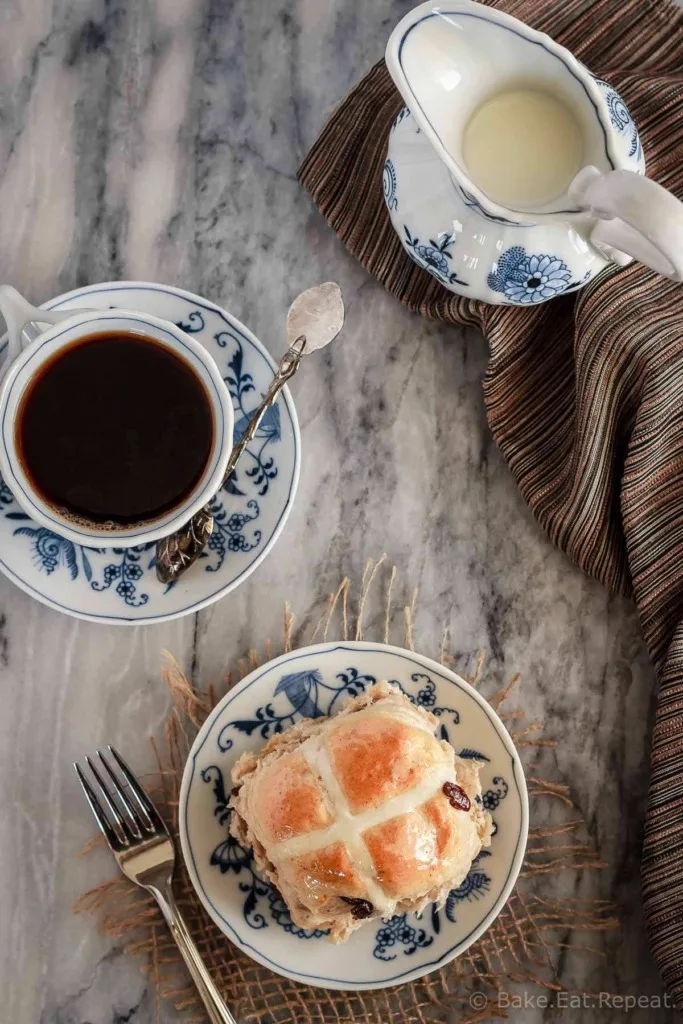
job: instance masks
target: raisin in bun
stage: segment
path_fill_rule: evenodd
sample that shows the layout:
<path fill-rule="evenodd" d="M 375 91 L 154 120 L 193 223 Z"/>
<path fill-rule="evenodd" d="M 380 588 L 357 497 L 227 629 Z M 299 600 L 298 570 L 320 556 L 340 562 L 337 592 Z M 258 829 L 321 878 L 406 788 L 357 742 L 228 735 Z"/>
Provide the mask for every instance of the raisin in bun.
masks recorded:
<path fill-rule="evenodd" d="M 335 717 L 302 721 L 284 733 L 274 736 L 258 754 L 246 753 L 237 761 L 232 773 L 233 784 L 231 832 L 244 846 L 253 848 L 257 866 L 280 891 L 297 926 L 330 930 L 331 941 L 342 942 L 365 920 L 421 909 L 430 901 L 443 902 L 450 890 L 462 882 L 479 850 L 490 843 L 492 821 L 480 802 L 479 763 L 459 758 L 448 742 L 435 738 L 437 718 L 412 704 L 395 686 L 380 682 L 352 701 Z"/>

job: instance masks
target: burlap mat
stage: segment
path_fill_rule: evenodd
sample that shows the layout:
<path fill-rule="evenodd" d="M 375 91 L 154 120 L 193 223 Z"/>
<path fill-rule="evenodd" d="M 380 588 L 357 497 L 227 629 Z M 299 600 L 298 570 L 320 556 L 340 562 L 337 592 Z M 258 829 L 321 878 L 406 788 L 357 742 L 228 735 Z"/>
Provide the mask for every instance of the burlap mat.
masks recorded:
<path fill-rule="evenodd" d="M 564 990 L 556 974 L 557 959 L 570 941 L 572 950 L 591 949 L 591 934 L 618 927 L 613 907 L 605 901 L 553 898 L 540 876 L 570 873 L 572 893 L 580 890 L 580 875 L 604 867 L 585 837 L 585 830 L 565 785 L 541 778 L 540 767 L 553 740 L 543 735 L 540 722 L 528 722 L 518 703 L 517 676 L 501 688 L 486 680 L 481 654 L 459 668 L 499 712 L 515 742 L 524 763 L 530 799 L 530 831 L 525 860 L 517 886 L 503 911 L 482 938 L 458 959 L 432 975 L 409 984 L 375 992 L 351 993 L 313 989 L 275 974 L 246 957 L 226 939 L 203 910 L 181 861 L 174 886 L 180 908 L 223 996 L 238 1020 L 274 1024 L 417 1024 L 446 1020 L 455 1009 L 461 1024 L 508 1017 L 496 995 L 514 985 L 537 986 L 540 992 Z M 266 643 L 262 658 L 253 650 L 229 672 L 219 686 L 202 691 L 192 686 L 171 658 L 164 675 L 174 701 L 163 746 L 154 745 L 159 773 L 144 781 L 177 838 L 177 809 L 182 770 L 194 735 L 221 696 L 233 683 L 278 653 L 330 639 L 362 639 L 396 643 L 414 649 L 415 594 L 404 607 L 395 597 L 399 589 L 395 568 L 390 571 L 383 558 L 368 564 L 359 591 L 355 596 L 347 578 L 330 597 L 313 629 L 296 632 L 294 614 L 286 608 L 282 643 L 275 649 Z M 169 999 L 189 1022 L 207 1019 L 175 945 L 153 898 L 119 875 L 80 898 L 76 910 L 95 914 L 102 931 L 140 959 L 151 979 L 157 1008 L 161 999 Z M 458 670 L 449 653 L 449 636 L 443 633 L 439 651 L 423 651 Z M 468 1000 L 474 991 L 485 995 L 485 1005 L 473 1010 Z M 370 626 L 363 624 L 373 608 Z"/>
<path fill-rule="evenodd" d="M 358 261 L 408 307 L 432 318 L 479 327 L 489 340 L 490 358 L 483 386 L 489 425 L 526 502 L 551 539 L 590 574 L 615 591 L 635 596 L 646 642 L 658 674 L 660 689 L 651 756 L 651 777 L 642 862 L 644 908 L 652 952 L 678 1008 L 683 1008 L 683 669 L 683 343 L 681 328 L 682 288 L 638 266 L 607 271 L 579 293 L 533 307 L 494 307 L 452 295 L 406 256 L 390 224 L 382 196 L 382 172 L 390 123 L 403 104 L 382 61 L 366 76 L 331 118 L 300 170 L 301 181 L 326 219 Z M 650 175 L 679 196 L 683 195 L 683 11 L 665 0 L 494 0 L 493 4 L 550 34 L 622 93 L 640 129 Z"/>

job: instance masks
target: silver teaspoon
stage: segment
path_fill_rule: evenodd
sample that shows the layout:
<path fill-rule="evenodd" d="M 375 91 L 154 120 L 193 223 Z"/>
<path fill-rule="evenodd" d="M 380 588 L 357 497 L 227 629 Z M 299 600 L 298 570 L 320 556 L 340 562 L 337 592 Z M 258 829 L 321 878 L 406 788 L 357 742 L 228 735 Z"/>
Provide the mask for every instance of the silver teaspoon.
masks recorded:
<path fill-rule="evenodd" d="M 222 487 L 234 471 L 247 446 L 253 438 L 267 409 L 273 405 L 284 386 L 298 370 L 302 357 L 327 345 L 340 333 L 344 322 L 344 307 L 340 288 L 335 282 L 327 282 L 300 293 L 290 306 L 287 317 L 287 332 L 288 350 L 282 358 L 272 381 L 261 403 L 251 416 L 245 433 L 232 450 L 223 481 Z M 157 542 L 156 553 L 156 572 L 158 580 L 165 584 L 174 583 L 198 558 L 207 544 L 213 529 L 213 517 L 209 505 L 202 507 L 181 529 Z"/>

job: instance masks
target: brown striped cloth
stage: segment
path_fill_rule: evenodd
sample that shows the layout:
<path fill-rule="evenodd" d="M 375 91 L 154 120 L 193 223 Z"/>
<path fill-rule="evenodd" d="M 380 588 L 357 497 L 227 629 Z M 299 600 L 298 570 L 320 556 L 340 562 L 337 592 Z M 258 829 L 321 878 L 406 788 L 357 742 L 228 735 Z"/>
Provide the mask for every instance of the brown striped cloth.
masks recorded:
<path fill-rule="evenodd" d="M 403 103 L 382 62 L 372 69 L 335 112 L 300 169 L 300 180 L 334 230 L 361 264 L 408 307 L 430 318 L 479 327 L 488 339 L 491 355 L 483 384 L 489 425 L 527 504 L 555 544 L 612 591 L 634 596 L 659 685 L 642 860 L 644 906 L 652 952 L 677 1007 L 683 1009 L 683 289 L 638 265 L 606 272 L 577 294 L 534 307 L 490 306 L 451 294 L 407 257 L 393 231 L 383 203 L 382 172 L 390 124 Z M 555 38 L 622 94 L 636 120 L 645 149 L 649 175 L 683 198 L 683 11 L 665 0 L 495 0 L 496 5 Z"/>

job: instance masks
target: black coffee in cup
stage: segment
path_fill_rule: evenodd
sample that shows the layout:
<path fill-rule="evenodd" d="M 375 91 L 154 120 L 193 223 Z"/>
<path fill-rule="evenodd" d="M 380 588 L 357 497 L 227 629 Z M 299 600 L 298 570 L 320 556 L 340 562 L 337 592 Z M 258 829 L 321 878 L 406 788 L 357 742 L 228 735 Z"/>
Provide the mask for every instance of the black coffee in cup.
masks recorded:
<path fill-rule="evenodd" d="M 202 381 L 183 359 L 155 340 L 130 333 L 97 333 L 68 345 L 45 363 L 25 391 L 17 412 L 15 440 L 21 463 L 32 485 L 44 501 L 60 513 L 81 522 L 121 528 L 158 519 L 182 504 L 198 483 L 206 467 L 213 443 L 214 425 L 210 401 Z"/>

